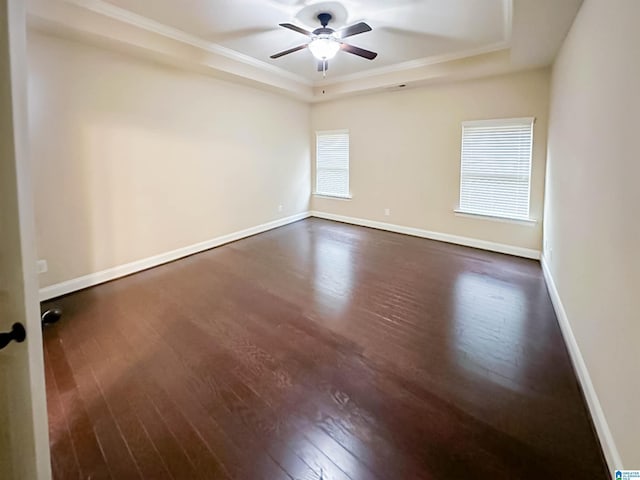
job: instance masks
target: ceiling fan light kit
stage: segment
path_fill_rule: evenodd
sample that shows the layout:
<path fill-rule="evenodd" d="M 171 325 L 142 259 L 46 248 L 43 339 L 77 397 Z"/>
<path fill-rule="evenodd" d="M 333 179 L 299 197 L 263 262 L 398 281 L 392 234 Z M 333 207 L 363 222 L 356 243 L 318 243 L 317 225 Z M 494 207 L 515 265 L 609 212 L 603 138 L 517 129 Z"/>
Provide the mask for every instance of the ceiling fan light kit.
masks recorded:
<path fill-rule="evenodd" d="M 328 60 L 334 58 L 336 54 L 340 49 L 340 43 L 336 39 L 329 36 L 319 36 L 313 39 L 307 46 L 316 59 L 321 60 Z"/>
<path fill-rule="evenodd" d="M 295 31 L 311 38 L 309 42 L 278 53 L 270 56 L 274 59 L 303 49 L 308 48 L 312 54 L 319 62 L 318 67 L 318 71 L 325 73 L 328 67 L 328 60 L 334 58 L 338 51 L 342 50 L 369 60 L 376 58 L 377 53 L 348 44 L 342 41 L 343 38 L 367 32 L 372 30 L 368 24 L 362 22 L 337 30 L 327 27 L 332 18 L 331 13 L 321 13 L 316 15 L 322 26 L 311 32 L 299 26 L 288 23 L 283 23 L 279 26 Z"/>

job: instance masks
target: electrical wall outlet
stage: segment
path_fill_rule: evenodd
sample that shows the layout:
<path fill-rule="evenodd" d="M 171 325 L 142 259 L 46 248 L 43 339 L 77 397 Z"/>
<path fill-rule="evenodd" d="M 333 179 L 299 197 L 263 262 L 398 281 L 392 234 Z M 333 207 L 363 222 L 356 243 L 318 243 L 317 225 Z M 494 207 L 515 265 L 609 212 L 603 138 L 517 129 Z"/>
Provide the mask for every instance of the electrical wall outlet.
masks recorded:
<path fill-rule="evenodd" d="M 38 260 L 37 263 L 37 270 L 39 274 L 46 273 L 48 270 L 48 265 L 46 260 Z"/>
<path fill-rule="evenodd" d="M 281 205 L 278 205 L 278 212 L 282 212 L 283 210 L 283 205 L 279 204 Z"/>
<path fill-rule="evenodd" d="M 386 216 L 390 216 L 391 212 L 392 211 L 388 208 L 385 208 L 384 211 L 384 215 Z"/>

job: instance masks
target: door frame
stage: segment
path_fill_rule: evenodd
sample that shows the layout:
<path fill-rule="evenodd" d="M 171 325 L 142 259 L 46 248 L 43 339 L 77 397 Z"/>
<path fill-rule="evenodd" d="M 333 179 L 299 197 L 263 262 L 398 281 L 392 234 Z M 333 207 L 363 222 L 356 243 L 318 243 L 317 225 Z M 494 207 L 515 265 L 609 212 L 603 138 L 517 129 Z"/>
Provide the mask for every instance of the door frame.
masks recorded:
<path fill-rule="evenodd" d="M 29 418 L 19 418 L 12 422 L 10 435 L 16 439 L 18 433 L 33 437 L 32 452 L 11 452 L 14 456 L 18 455 L 22 464 L 29 466 L 28 470 L 35 473 L 37 480 L 46 480 L 51 478 L 51 471 L 44 371 L 44 361 L 38 290 L 38 277 L 36 269 L 36 253 L 33 198 L 31 184 L 29 149 L 27 92 L 28 88 L 27 31 L 26 1 L 22 0 L 0 0 L 7 12 L 6 27 L 8 58 L 8 72 L 3 65 L 1 74 L 5 77 L 0 81 L 10 88 L 10 99 L 3 108 L 11 107 L 11 120 L 8 124 L 9 129 L 14 131 L 4 133 L 9 141 L 13 139 L 13 158 L 3 160 L 9 162 L 13 161 L 15 166 L 15 183 L 16 195 L 18 219 L 18 229 L 21 269 L 23 293 L 20 301 L 24 317 L 18 320 L 26 322 L 27 340 L 22 344 L 13 344 L 11 348 L 27 349 L 28 373 L 28 385 L 21 386 L 23 391 L 31 391 L 30 399 L 22 399 L 23 402 L 31 402 L 25 409 Z M 20 429 L 19 433 L 16 424 Z"/>

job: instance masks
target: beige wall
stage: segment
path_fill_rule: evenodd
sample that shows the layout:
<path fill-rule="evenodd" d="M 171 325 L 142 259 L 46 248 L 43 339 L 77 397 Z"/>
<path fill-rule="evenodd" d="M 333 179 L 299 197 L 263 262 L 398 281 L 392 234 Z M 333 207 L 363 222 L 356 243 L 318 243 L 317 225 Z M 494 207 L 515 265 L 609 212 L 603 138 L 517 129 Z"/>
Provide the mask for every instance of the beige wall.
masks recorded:
<path fill-rule="evenodd" d="M 281 96 L 154 64 L 128 56 L 31 32 L 29 38 L 30 79 L 29 84 L 31 151 L 34 175 L 38 254 L 49 263 L 49 272 L 40 276 L 42 287 L 158 254 L 308 210 L 310 188 L 309 105 Z"/>
<path fill-rule="evenodd" d="M 312 209 L 330 213 L 418 228 L 536 250 L 541 250 L 543 197 L 546 146 L 549 71 L 545 69 L 482 79 L 367 95 L 315 105 L 312 110 L 312 129 L 317 130 L 350 129 L 350 173 L 352 200 L 341 200 L 312 197 Z M 461 142 L 461 122 L 467 120 L 520 117 L 535 116 L 531 196 L 531 216 L 539 221 L 535 225 L 526 225 L 459 216 L 453 213 L 458 204 Z M 385 207 L 391 210 L 391 216 L 384 216 Z"/>
<path fill-rule="evenodd" d="M 546 258 L 608 424 L 625 467 L 637 469 L 640 465 L 640 323 L 640 224 L 638 220 L 640 201 L 640 149 L 638 139 L 640 104 L 640 57 L 637 51 L 640 44 L 640 2 L 636 0 L 585 0 L 553 69 L 549 135 L 545 230 Z"/>

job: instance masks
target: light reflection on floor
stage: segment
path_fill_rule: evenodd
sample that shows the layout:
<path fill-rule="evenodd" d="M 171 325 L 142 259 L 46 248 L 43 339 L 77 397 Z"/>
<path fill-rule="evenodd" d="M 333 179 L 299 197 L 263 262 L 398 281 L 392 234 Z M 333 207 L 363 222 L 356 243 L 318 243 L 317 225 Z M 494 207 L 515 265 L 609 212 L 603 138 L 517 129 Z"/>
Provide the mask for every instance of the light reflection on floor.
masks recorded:
<path fill-rule="evenodd" d="M 492 277 L 471 272 L 464 272 L 456 279 L 454 290 L 454 335 L 455 347 L 464 354 L 461 359 L 461 363 L 471 363 L 472 368 L 482 368 L 510 379 L 516 379 L 521 373 L 522 365 L 519 360 L 522 356 L 521 347 L 522 337 L 525 332 L 527 302 L 525 294 L 518 285 L 511 284 Z"/>
<path fill-rule="evenodd" d="M 333 241 L 329 239 L 320 243 L 313 249 L 314 261 L 314 294 L 317 306 L 322 309 L 324 313 L 334 317 L 340 316 L 350 304 L 354 283 L 354 270 L 353 247 L 352 243 Z"/>

